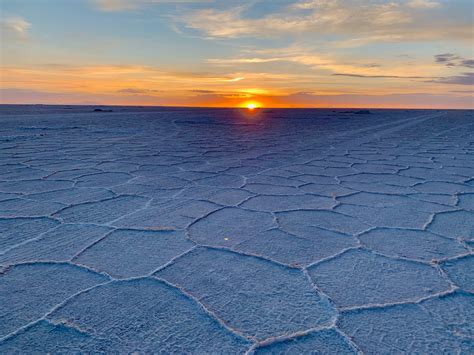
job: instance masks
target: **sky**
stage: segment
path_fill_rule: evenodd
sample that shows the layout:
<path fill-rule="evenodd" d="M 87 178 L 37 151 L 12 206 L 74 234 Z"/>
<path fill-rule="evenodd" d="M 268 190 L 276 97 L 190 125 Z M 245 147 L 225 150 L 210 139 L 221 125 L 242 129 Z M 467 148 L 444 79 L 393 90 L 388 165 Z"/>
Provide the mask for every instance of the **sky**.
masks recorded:
<path fill-rule="evenodd" d="M 264 107 L 357 107 L 380 108 L 474 108 L 474 2 L 469 0 L 252 0 L 246 1 L 222 0 L 0 0 L 1 69 L 0 103 L 142 105 L 196 106 L 217 107 L 243 107 L 251 103 Z"/>

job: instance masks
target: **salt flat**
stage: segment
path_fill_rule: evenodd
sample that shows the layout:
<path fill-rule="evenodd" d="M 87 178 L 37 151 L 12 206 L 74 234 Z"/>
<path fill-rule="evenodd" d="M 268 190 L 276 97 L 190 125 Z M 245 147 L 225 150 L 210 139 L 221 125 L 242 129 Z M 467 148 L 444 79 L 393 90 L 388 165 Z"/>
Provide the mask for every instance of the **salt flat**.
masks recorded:
<path fill-rule="evenodd" d="M 93 112 L 93 107 L 0 106 L 0 352 L 60 352 L 283 353 L 471 353 L 474 349 L 474 257 L 474 115 L 473 111 L 373 110 L 370 114 L 347 113 L 342 110 L 261 110 L 114 107 L 112 112 Z"/>

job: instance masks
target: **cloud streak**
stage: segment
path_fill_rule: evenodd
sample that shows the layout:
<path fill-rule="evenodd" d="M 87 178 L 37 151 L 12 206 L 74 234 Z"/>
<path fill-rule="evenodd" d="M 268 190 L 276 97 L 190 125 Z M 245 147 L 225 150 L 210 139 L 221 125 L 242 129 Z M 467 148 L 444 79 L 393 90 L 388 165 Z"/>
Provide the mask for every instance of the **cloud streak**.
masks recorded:
<path fill-rule="evenodd" d="M 435 62 L 439 64 L 443 64 L 448 67 L 454 67 L 456 66 L 461 67 L 474 68 L 474 59 L 467 59 L 452 53 L 443 53 L 445 54 L 441 54 L 435 55 Z"/>
<path fill-rule="evenodd" d="M 198 31 L 212 38 L 265 37 L 272 37 L 291 34 L 336 35 L 343 37 L 350 37 L 349 41 L 343 41 L 347 45 L 357 46 L 373 42 L 385 42 L 450 39 L 472 41 L 472 31 L 469 21 L 452 20 L 442 11 L 443 6 L 440 2 L 424 0 L 382 2 L 365 0 L 335 0 L 331 1 L 315 0 L 297 2 L 276 13 L 271 13 L 259 18 L 251 18 L 245 15 L 249 9 L 249 5 L 244 5 L 222 10 L 211 8 L 189 12 L 177 18 L 187 28 Z"/>
<path fill-rule="evenodd" d="M 439 71 L 439 67 L 434 64 L 427 64 L 422 62 L 416 63 L 412 61 L 407 65 L 402 62 L 385 62 L 384 64 L 369 62 L 365 60 L 351 57 L 331 55 L 333 57 L 326 57 L 312 52 L 301 46 L 292 46 L 287 48 L 283 48 L 276 50 L 259 50 L 253 51 L 262 55 L 258 57 L 215 58 L 207 59 L 208 63 L 218 66 L 227 67 L 233 67 L 237 65 L 245 67 L 260 67 L 267 68 L 270 62 L 275 67 L 280 66 L 284 67 L 285 63 L 291 63 L 306 67 L 311 69 L 315 72 L 329 72 L 334 76 L 347 76 L 365 78 L 387 78 L 410 79 L 427 79 L 440 77 L 432 73 Z M 423 72 L 426 75 L 418 75 Z"/>
<path fill-rule="evenodd" d="M 124 88 L 126 89 L 121 89 L 117 90 L 118 93 L 129 94 L 149 94 L 158 93 L 162 92 L 162 90 L 146 89 L 128 88 Z"/>
<path fill-rule="evenodd" d="M 31 23 L 21 17 L 17 16 L 11 16 L 7 17 L 0 18 L 0 30 L 1 36 L 10 39 L 24 40 L 28 38 L 30 27 L 31 29 Z"/>
<path fill-rule="evenodd" d="M 408 76 L 388 75 L 369 75 L 353 74 L 347 73 L 349 74 L 337 73 L 336 73 L 331 75 L 336 76 L 344 76 L 348 77 L 365 78 L 373 78 L 380 79 L 380 78 L 384 79 L 388 78 L 389 79 L 429 79 L 434 77 L 414 76 Z"/>
<path fill-rule="evenodd" d="M 472 73 L 464 73 L 460 75 L 452 76 L 441 78 L 431 81 L 431 82 L 444 84 L 465 85 L 474 85 L 474 72 Z"/>
<path fill-rule="evenodd" d="M 212 3 L 214 0 L 90 0 L 93 6 L 102 11 L 109 12 L 115 12 L 133 10 L 138 9 L 144 7 L 148 5 L 159 4 L 181 4 L 204 3 Z"/>

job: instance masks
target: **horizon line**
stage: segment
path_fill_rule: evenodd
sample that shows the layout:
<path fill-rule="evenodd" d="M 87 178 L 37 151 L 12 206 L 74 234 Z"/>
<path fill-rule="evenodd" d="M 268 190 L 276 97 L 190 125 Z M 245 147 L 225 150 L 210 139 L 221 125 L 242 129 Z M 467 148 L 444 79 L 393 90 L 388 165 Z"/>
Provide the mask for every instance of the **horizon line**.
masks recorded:
<path fill-rule="evenodd" d="M 0 106 L 66 106 L 89 107 L 97 106 L 98 107 L 125 107 L 148 108 L 184 108 L 207 109 L 233 109 L 248 110 L 248 108 L 239 106 L 199 106 L 177 105 L 131 105 L 109 104 L 60 104 L 38 103 L 0 103 Z M 337 110 L 348 110 L 353 109 L 364 110 L 362 109 L 371 110 L 448 110 L 452 111 L 461 110 L 474 110 L 474 106 L 471 108 L 444 108 L 422 107 L 381 107 L 359 106 L 335 107 L 328 106 L 326 107 L 290 107 L 292 106 L 284 107 L 276 107 L 267 106 L 263 107 L 258 107 L 254 110 L 279 109 L 293 109 L 304 110 L 310 109 L 314 110 L 317 109 L 326 110 L 330 109 Z"/>

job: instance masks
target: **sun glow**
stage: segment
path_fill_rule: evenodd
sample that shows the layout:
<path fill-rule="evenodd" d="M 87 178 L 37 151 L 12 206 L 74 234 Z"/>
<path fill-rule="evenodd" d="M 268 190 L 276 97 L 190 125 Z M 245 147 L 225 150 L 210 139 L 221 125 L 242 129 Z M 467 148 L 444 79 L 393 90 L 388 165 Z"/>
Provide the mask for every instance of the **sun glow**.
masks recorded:
<path fill-rule="evenodd" d="M 249 110 L 254 110 L 261 107 L 261 104 L 257 102 L 253 101 L 249 101 L 242 104 L 241 107 L 246 108 Z"/>

